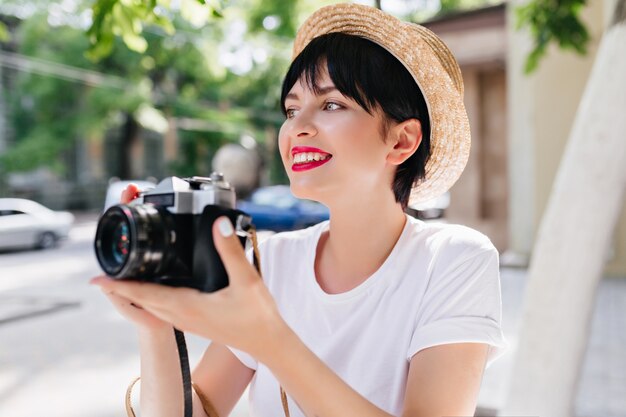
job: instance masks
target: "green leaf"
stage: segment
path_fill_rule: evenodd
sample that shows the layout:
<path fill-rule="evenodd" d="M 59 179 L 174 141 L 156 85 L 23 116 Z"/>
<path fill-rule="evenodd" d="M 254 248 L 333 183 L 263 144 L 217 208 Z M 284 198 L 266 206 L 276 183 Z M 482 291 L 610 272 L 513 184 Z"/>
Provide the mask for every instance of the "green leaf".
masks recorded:
<path fill-rule="evenodd" d="M 167 34 L 171 36 L 175 33 L 175 28 L 172 22 L 166 18 L 162 16 L 155 15 L 154 18 L 154 23 L 162 28 L 165 32 Z"/>
<path fill-rule="evenodd" d="M 525 65 L 525 72 L 530 73 L 536 70 L 541 59 L 545 54 L 547 47 L 550 43 L 555 43 L 562 49 L 570 49 L 579 54 L 585 54 L 590 38 L 588 31 L 580 19 L 580 15 L 586 0 L 533 0 L 527 4 L 516 8 L 515 12 L 517 19 L 516 26 L 518 30 L 527 26 L 534 43 L 533 49 L 527 58 Z"/>
<path fill-rule="evenodd" d="M 5 24 L 1 22 L 0 23 L 0 42 L 8 42 L 10 39 L 10 34 Z"/>
<path fill-rule="evenodd" d="M 102 58 L 107 56 L 112 52 L 114 43 L 114 35 L 110 32 L 105 34 L 101 32 L 101 37 L 98 41 L 93 43 L 90 47 L 85 53 L 85 55 L 90 61 L 95 62 Z"/>
<path fill-rule="evenodd" d="M 127 8 L 120 3 L 117 3 L 113 8 L 112 12 L 112 16 L 113 20 L 115 26 L 119 27 L 120 31 L 121 32 L 117 34 L 124 37 L 130 34 L 137 34 L 133 27 L 132 18 L 127 12 Z"/>
<path fill-rule="evenodd" d="M 148 44 L 146 40 L 142 36 L 136 35 L 133 33 L 127 33 L 122 36 L 124 42 L 128 48 L 134 51 L 139 53 L 143 53 L 146 51 Z"/>

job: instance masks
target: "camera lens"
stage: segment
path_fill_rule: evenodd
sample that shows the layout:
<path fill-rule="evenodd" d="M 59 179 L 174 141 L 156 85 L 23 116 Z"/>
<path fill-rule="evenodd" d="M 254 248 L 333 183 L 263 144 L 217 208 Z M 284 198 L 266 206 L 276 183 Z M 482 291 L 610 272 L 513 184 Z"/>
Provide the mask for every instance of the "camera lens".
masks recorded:
<path fill-rule="evenodd" d="M 128 257 L 130 250 L 130 242 L 129 229 L 128 224 L 124 223 L 119 223 L 115 228 L 113 232 L 111 246 L 111 252 L 113 259 L 116 264 L 123 264 Z"/>
<path fill-rule="evenodd" d="M 98 254 L 101 261 L 105 266 L 102 267 L 107 273 L 121 269 L 126 263 L 129 257 L 131 249 L 131 241 L 130 226 L 127 218 L 119 213 L 109 213 L 109 215 L 103 217 L 100 223 L 99 232 L 100 242 Z"/>
<path fill-rule="evenodd" d="M 122 205 L 113 206 L 103 214 L 98 224 L 95 242 L 96 256 L 102 268 L 109 276 L 117 278 L 126 277 L 140 278 L 152 276 L 167 266 L 167 249 L 172 231 L 169 226 L 168 214 L 160 212 L 152 203 L 134 206 Z"/>

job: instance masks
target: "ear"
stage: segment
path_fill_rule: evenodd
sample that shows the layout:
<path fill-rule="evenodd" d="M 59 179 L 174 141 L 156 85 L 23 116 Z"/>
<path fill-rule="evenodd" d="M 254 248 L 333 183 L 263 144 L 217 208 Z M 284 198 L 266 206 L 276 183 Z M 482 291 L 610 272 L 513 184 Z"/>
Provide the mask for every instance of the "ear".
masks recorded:
<path fill-rule="evenodd" d="M 400 165 L 410 157 L 417 149 L 422 139 L 422 132 L 421 123 L 419 120 L 413 118 L 404 121 L 392 127 L 389 133 L 388 139 L 393 146 L 388 154 L 387 159 L 388 162 L 393 165 Z"/>

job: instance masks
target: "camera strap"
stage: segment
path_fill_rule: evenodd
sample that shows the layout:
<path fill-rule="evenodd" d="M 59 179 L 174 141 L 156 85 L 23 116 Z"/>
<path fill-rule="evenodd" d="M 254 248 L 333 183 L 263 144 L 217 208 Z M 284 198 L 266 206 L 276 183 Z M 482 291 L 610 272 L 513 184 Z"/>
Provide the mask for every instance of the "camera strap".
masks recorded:
<path fill-rule="evenodd" d="M 174 333 L 177 345 L 181 367 L 184 401 L 184 417 L 193 417 L 193 411 L 191 377 L 186 340 L 183 332 L 175 328 Z"/>
<path fill-rule="evenodd" d="M 183 385 L 184 403 L 184 417 L 193 417 L 193 409 L 192 386 L 188 354 L 184 333 L 178 329 L 174 329 L 175 336 L 179 355 Z M 260 256 L 256 231 L 254 227 L 250 227 L 248 231 L 252 243 L 253 251 L 253 263 L 256 270 L 261 276 Z M 210 417 L 218 417 L 209 401 L 201 392 L 196 392 L 200 398 L 206 413 Z M 285 417 L 290 417 L 287 395 L 281 385 L 280 392 L 281 401 Z"/>

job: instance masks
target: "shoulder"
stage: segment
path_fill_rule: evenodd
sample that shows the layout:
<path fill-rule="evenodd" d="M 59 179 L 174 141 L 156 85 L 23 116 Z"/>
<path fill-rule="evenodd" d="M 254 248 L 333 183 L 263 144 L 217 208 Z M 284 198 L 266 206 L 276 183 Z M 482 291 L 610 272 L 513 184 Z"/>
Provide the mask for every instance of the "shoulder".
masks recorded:
<path fill-rule="evenodd" d="M 428 223 L 424 228 L 424 232 L 428 234 L 432 239 L 434 245 L 447 248 L 451 250 L 480 249 L 489 250 L 494 249 L 492 242 L 486 235 L 476 230 L 466 226 L 458 224 L 436 223 Z"/>
<path fill-rule="evenodd" d="M 412 222 L 413 234 L 413 241 L 419 242 L 422 250 L 429 254 L 435 263 L 447 265 L 459 263 L 475 257 L 490 257 L 497 256 L 497 251 L 490 239 L 484 234 L 467 226 L 456 224 L 428 222 L 424 222 L 414 219 L 407 220 Z"/>

